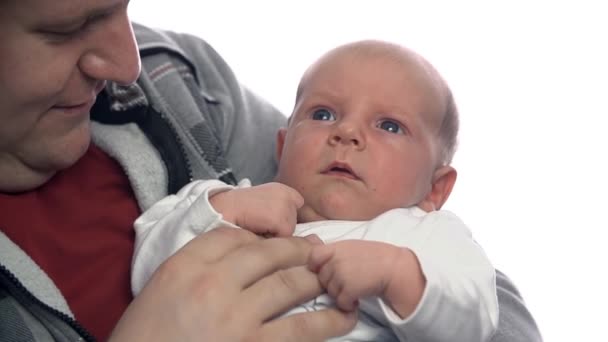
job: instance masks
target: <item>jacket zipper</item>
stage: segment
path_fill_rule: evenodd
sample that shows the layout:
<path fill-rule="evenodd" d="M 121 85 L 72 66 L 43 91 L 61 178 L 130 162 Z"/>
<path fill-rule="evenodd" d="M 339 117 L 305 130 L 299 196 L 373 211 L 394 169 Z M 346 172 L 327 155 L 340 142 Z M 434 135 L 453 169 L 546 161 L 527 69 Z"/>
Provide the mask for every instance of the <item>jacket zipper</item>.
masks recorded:
<path fill-rule="evenodd" d="M 139 127 L 159 153 L 167 169 L 168 175 L 168 194 L 175 194 L 185 185 L 193 180 L 193 173 L 191 163 L 188 157 L 183 143 L 175 127 L 163 112 L 156 110 L 153 105 L 146 108 L 148 112 L 142 119 L 137 121 Z M 170 137 L 166 134 L 169 133 Z"/>
<path fill-rule="evenodd" d="M 14 288 L 6 288 L 19 302 L 30 301 L 58 318 L 69 326 L 85 341 L 95 342 L 96 338 L 74 319 L 66 314 L 56 309 L 51 307 L 37 298 L 26 288 L 22 284 L 13 273 L 10 272 L 5 266 L 0 264 L 0 278 L 6 279 Z"/>
<path fill-rule="evenodd" d="M 164 112 L 160 112 L 161 118 L 166 122 L 168 127 L 172 134 L 178 147 L 178 149 L 183 157 L 184 161 L 184 168 L 185 168 L 188 180 L 188 184 L 194 180 L 191 162 L 187 155 L 185 147 L 183 142 L 177 131 L 177 130 L 167 117 Z M 179 188 L 180 188 L 187 184 L 183 184 Z"/>

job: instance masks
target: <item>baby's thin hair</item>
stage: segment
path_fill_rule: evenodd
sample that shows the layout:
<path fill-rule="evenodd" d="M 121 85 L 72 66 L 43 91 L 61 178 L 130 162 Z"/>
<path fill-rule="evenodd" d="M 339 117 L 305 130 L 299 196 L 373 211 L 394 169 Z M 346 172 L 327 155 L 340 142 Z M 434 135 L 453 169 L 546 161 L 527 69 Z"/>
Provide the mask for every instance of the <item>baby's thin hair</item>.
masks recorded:
<path fill-rule="evenodd" d="M 441 162 L 443 165 L 447 165 L 451 164 L 458 146 L 459 117 L 459 113 L 452 93 L 444 80 L 446 95 L 446 103 L 444 115 L 437 134 L 441 144 Z"/>
<path fill-rule="evenodd" d="M 421 67 L 424 68 L 428 76 L 433 78 L 439 82 L 440 91 L 444 102 L 443 107 L 442 119 L 437 132 L 437 138 L 439 139 L 440 149 L 439 164 L 444 165 L 450 165 L 458 146 L 459 119 L 459 113 L 451 90 L 445 80 L 439 72 L 428 60 L 418 53 L 404 46 L 395 43 L 371 40 L 367 40 L 355 45 L 355 51 L 371 55 L 375 55 L 400 61 L 406 55 L 415 59 L 419 62 Z"/>
<path fill-rule="evenodd" d="M 378 40 L 363 40 L 345 44 L 334 49 L 325 54 L 306 70 L 299 83 L 296 93 L 296 104 L 299 99 L 305 85 L 308 72 L 320 61 L 328 55 L 345 51 L 350 51 L 356 54 L 360 54 L 375 57 L 390 58 L 400 62 L 404 56 L 413 57 L 426 72 L 431 77 L 440 83 L 440 91 L 444 101 L 443 108 L 444 112 L 437 133 L 440 145 L 439 165 L 450 165 L 458 146 L 459 117 L 459 113 L 452 93 L 446 81 L 432 64 L 425 58 L 416 52 L 404 46 L 389 42 Z M 291 115 L 288 120 L 288 125 L 291 120 Z"/>

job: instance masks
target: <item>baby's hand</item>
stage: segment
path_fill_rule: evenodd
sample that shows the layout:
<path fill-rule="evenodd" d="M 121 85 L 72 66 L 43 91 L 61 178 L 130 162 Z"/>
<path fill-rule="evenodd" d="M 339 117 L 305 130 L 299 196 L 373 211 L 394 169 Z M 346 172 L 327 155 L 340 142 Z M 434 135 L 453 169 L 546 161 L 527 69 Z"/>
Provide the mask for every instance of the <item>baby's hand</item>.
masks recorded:
<path fill-rule="evenodd" d="M 309 267 L 312 271 L 317 272 L 320 281 L 327 291 L 336 301 L 337 306 L 342 310 L 351 311 L 356 309 L 360 298 L 374 295 L 382 297 L 394 271 L 394 263 L 399 253 L 399 248 L 389 244 L 371 241 L 351 240 L 346 240 L 325 245 L 315 246 L 312 251 L 309 261 Z"/>
<path fill-rule="evenodd" d="M 318 274 L 318 278 L 328 294 L 334 298 L 338 307 L 345 311 L 351 311 L 356 309 L 360 298 L 371 296 L 379 296 L 392 307 L 399 316 L 403 318 L 411 314 L 420 301 L 425 284 L 425 280 L 415 255 L 411 250 L 382 242 L 357 240 L 346 240 L 324 245 L 314 246 L 308 263 L 309 269 Z"/>
<path fill-rule="evenodd" d="M 267 236 L 292 236 L 297 220 L 297 210 L 305 203 L 302 197 L 295 189 L 280 183 L 267 183 L 261 185 L 245 188 L 240 188 L 219 193 L 210 198 L 211 205 L 223 215 L 225 220 L 260 235 Z"/>

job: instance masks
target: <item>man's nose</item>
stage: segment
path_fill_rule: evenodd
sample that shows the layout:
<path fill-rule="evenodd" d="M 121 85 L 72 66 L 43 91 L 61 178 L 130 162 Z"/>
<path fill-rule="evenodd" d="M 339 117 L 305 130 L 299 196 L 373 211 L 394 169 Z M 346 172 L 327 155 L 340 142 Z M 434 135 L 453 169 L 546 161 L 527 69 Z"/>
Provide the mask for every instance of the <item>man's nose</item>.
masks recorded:
<path fill-rule="evenodd" d="M 138 49 L 132 27 L 126 12 L 118 14 L 111 22 L 104 23 L 104 27 L 100 27 L 90 46 L 87 50 L 81 57 L 79 61 L 79 68 L 87 77 L 97 80 L 107 80 L 116 82 L 122 85 L 127 85 L 136 81 L 141 69 Z"/>

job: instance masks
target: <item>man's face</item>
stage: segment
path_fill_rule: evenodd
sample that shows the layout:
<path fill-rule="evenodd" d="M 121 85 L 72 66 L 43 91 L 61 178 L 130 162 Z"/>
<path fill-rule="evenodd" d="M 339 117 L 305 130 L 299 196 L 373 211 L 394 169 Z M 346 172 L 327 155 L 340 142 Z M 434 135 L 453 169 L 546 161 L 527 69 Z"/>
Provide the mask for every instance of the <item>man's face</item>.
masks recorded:
<path fill-rule="evenodd" d="M 299 223 L 325 219 L 368 220 L 390 209 L 417 205 L 430 192 L 438 157 L 436 137 L 440 108 L 436 89 L 431 86 L 424 74 L 416 66 L 386 58 L 343 54 L 329 58 L 312 70 L 302 87 L 288 129 L 279 132 L 278 143 L 280 164 L 276 180 L 295 188 L 304 196 L 305 204 L 299 213 Z"/>
<path fill-rule="evenodd" d="M 126 13 L 128 0 L 20 0 L 0 2 L 0 96 L 0 161 L 4 169 L 28 169 L 43 173 L 52 173 L 71 165 L 85 152 L 90 140 L 89 123 L 89 112 L 98 94 L 104 86 L 106 79 L 124 83 L 132 83 L 139 74 L 139 58 L 130 23 Z"/>

